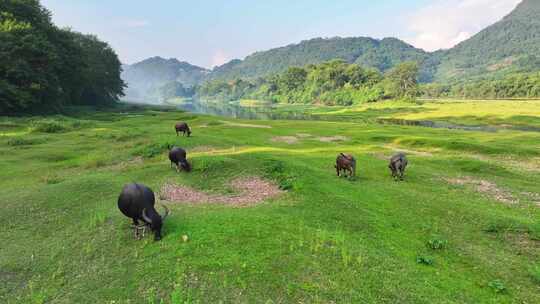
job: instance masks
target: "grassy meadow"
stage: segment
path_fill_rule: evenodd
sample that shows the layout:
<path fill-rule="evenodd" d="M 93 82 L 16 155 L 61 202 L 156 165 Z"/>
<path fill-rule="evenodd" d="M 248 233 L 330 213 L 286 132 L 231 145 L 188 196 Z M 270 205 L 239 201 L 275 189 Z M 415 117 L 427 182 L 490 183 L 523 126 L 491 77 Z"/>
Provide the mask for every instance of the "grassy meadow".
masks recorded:
<path fill-rule="evenodd" d="M 310 113 L 322 120 L 282 121 L 246 121 L 186 113 L 168 109 L 123 107 L 99 111 L 76 109 L 64 115 L 40 117 L 0 117 L 0 235 L 0 303 L 540 303 L 540 132 L 503 129 L 487 132 L 376 124 L 378 118 L 423 119 L 471 125 L 540 127 L 540 101 L 461 102 L 417 103 L 391 102 L 348 108 L 312 108 L 297 106 L 276 109 Z M 134 181 L 146 184 L 158 193 L 165 184 L 183 185 L 207 193 L 233 195 L 229 182 L 238 177 L 258 177 L 270 180 L 287 192 L 276 198 L 246 208 L 214 203 L 165 202 L 172 212 L 164 225 L 163 240 L 155 243 L 151 235 L 136 241 L 127 219 L 117 210 L 117 198 L 123 185 Z M 171 170 L 166 154 L 169 143 L 186 148 L 194 169 L 190 174 Z M 389 157 L 396 151 L 406 151 L 410 163 L 404 182 L 394 182 L 387 167 Z M 357 178 L 337 178 L 333 166 L 339 152 L 353 153 L 357 159 Z M 193 131 L 192 138 L 176 137 L 173 125 L 178 121 L 188 121 Z"/>

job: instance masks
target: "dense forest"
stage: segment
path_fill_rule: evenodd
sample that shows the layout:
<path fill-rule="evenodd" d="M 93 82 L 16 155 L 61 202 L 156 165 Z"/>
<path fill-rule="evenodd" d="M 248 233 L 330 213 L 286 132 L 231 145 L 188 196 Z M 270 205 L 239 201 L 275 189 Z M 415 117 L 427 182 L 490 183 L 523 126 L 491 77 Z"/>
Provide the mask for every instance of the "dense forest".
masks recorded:
<path fill-rule="evenodd" d="M 366 37 L 344 38 L 317 38 L 286 46 L 256 53 L 247 57 L 243 60 L 235 60 L 214 69 L 210 75 L 211 79 L 231 80 L 236 78 L 253 79 L 283 72 L 289 67 L 316 64 L 335 59 L 341 59 L 349 63 L 355 63 L 365 67 L 376 68 L 383 73 L 401 62 L 414 61 L 419 64 L 419 81 L 423 83 L 440 82 L 453 82 L 466 79 L 475 79 L 489 74 L 494 77 L 520 72 L 531 72 L 540 70 L 540 0 L 524 0 L 507 16 L 451 49 L 438 51 L 430 53 L 414 47 L 396 38 L 387 38 L 380 40 Z"/>
<path fill-rule="evenodd" d="M 422 96 L 426 98 L 445 98 L 443 97 L 470 99 L 492 99 L 515 98 L 540 98 L 540 71 L 533 73 L 519 73 L 511 74 L 501 78 L 495 79 L 487 79 L 446 84 L 435 83 L 422 85 L 421 90 Z"/>
<path fill-rule="evenodd" d="M 38 0 L 1 0 L 0 8 L 0 113 L 10 114 L 23 111 L 34 111 L 46 109 L 57 110 L 67 105 L 77 104 L 86 105 L 105 105 L 113 103 L 122 96 L 125 85 L 120 76 L 121 64 L 114 50 L 106 43 L 101 41 L 96 37 L 58 28 L 51 22 L 51 13 L 41 5 Z"/>
<path fill-rule="evenodd" d="M 191 66 L 181 67 L 176 63 L 176 72 L 171 74 L 172 61 L 151 59 L 130 67 L 147 77 L 144 83 L 157 83 L 161 86 L 176 86 L 180 84 L 188 90 L 177 90 L 184 97 L 198 89 L 199 95 L 206 98 L 231 100 L 241 98 L 263 99 L 280 102 L 342 104 L 348 104 L 388 97 L 388 81 L 366 86 L 353 80 L 344 82 L 338 81 L 333 86 L 316 77 L 325 74 L 330 65 L 333 73 L 341 74 L 335 78 L 346 79 L 350 76 L 347 65 L 355 64 L 359 70 L 383 77 L 388 71 L 405 62 L 416 62 L 418 68 L 417 81 L 422 84 L 421 96 L 429 97 L 478 98 L 521 98 L 540 97 L 537 89 L 540 66 L 540 1 L 524 0 L 509 15 L 453 48 L 430 53 L 414 47 L 396 38 L 375 39 L 366 37 L 346 38 L 317 38 L 286 46 L 252 54 L 243 60 L 235 59 L 210 71 Z M 161 89 L 152 89 L 146 94 L 159 100 L 170 98 L 170 93 L 166 96 L 160 95 Z M 190 81 L 175 76 L 178 72 L 187 73 L 193 73 Z M 169 74 L 174 75 L 165 82 L 159 77 Z M 300 87 L 295 87 L 299 80 L 306 78 Z M 154 78 L 148 76 L 160 70 Z M 284 81 L 292 81 L 291 85 L 285 85 Z M 333 66 L 328 62 L 338 59 Z M 144 72 L 151 69 L 152 73 Z"/>
<path fill-rule="evenodd" d="M 207 99 L 229 100 L 246 99 L 256 99 L 282 103 L 312 103 L 330 105 L 350 105 L 358 103 L 375 101 L 385 98 L 414 98 L 418 93 L 418 65 L 413 62 L 404 62 L 391 69 L 384 74 L 373 68 L 363 68 L 356 64 L 350 64 L 342 60 L 333 60 L 324 63 L 308 65 L 303 67 L 290 67 L 285 72 L 265 78 L 259 78 L 254 81 L 250 81 L 239 78 L 232 81 L 215 80 L 207 82 L 198 88 L 197 92 L 200 98 Z"/>
<path fill-rule="evenodd" d="M 354 63 L 384 72 L 398 64 L 407 61 L 415 61 L 423 65 L 428 58 L 428 53 L 412 46 L 396 38 L 387 38 L 380 40 L 367 37 L 337 38 L 318 38 L 304 41 L 300 43 L 253 54 L 242 60 L 234 60 L 229 63 L 214 69 L 209 78 L 215 80 L 229 80 L 238 78 L 251 79 L 273 75 L 283 72 L 288 68 L 294 66 L 303 66 L 311 64 L 317 64 L 336 59 L 340 59 L 348 63 Z M 423 72 L 420 78 L 429 77 L 428 72 Z"/>

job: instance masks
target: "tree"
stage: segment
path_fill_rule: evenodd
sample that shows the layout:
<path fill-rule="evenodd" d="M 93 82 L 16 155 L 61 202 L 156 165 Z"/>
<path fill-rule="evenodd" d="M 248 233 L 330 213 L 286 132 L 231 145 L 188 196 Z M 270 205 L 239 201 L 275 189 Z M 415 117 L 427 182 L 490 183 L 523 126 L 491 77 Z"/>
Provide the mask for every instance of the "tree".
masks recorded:
<path fill-rule="evenodd" d="M 389 93 L 391 96 L 399 98 L 413 98 L 419 95 L 419 90 L 418 81 L 417 79 L 419 70 L 417 62 L 405 62 L 400 64 L 399 64 L 388 72 L 386 76 L 388 83 L 387 82 Z"/>
<path fill-rule="evenodd" d="M 107 104 L 115 101 L 123 94 L 124 84 L 120 77 L 121 65 L 115 52 L 105 43 L 92 36 L 85 35 L 58 28 L 51 21 L 50 13 L 36 0 L 1 0 L 0 8 L 0 112 L 9 114 L 15 112 L 43 109 L 56 109 L 69 104 Z"/>

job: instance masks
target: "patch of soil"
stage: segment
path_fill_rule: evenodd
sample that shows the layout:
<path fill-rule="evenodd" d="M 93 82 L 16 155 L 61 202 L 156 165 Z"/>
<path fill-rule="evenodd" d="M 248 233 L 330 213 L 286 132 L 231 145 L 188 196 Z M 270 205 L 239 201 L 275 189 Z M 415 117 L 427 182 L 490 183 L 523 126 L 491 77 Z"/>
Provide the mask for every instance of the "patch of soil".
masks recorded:
<path fill-rule="evenodd" d="M 279 137 L 274 137 L 270 140 L 273 142 L 283 142 L 289 144 L 294 144 L 299 142 L 298 138 L 294 136 L 277 136 Z"/>
<path fill-rule="evenodd" d="M 531 238 L 528 233 L 506 233 L 504 237 L 506 241 L 510 243 L 513 247 L 517 249 L 519 255 L 520 254 L 533 255 L 538 256 L 540 252 L 540 241 Z"/>
<path fill-rule="evenodd" d="M 313 136 L 313 135 L 306 133 L 298 133 L 297 132 L 296 137 L 301 138 L 308 138 Z"/>
<path fill-rule="evenodd" d="M 475 179 L 471 177 L 463 177 L 461 178 L 447 178 L 446 181 L 451 184 L 456 185 L 469 186 L 473 186 L 477 192 L 481 193 L 485 195 L 502 203 L 509 204 L 514 204 L 519 203 L 519 200 L 514 197 L 511 193 L 498 187 L 495 183 L 491 182 L 485 180 Z"/>
<path fill-rule="evenodd" d="M 333 136 L 329 137 L 319 137 L 316 139 L 322 142 L 332 142 L 347 141 L 348 139 L 347 137 L 343 136 Z"/>
<path fill-rule="evenodd" d="M 469 157 L 490 163 L 491 162 L 498 164 L 501 164 L 507 167 L 528 172 L 540 172 L 540 158 L 531 158 L 527 160 L 516 159 L 516 158 L 510 156 L 493 158 L 488 157 L 483 155 L 475 154 L 470 154 Z"/>
<path fill-rule="evenodd" d="M 280 190 L 278 186 L 272 182 L 258 177 L 251 177 L 249 178 L 240 178 L 233 180 L 229 185 L 238 193 L 229 195 L 221 194 L 212 194 L 196 190 L 190 187 L 171 184 L 164 185 L 160 193 L 160 198 L 171 202 L 190 203 L 218 203 L 240 207 L 247 207 L 281 195 L 284 191 Z"/>
<path fill-rule="evenodd" d="M 228 126 L 240 127 L 249 128 L 264 128 L 268 129 L 273 127 L 272 126 L 266 125 L 254 124 L 236 123 L 228 121 L 219 121 Z"/>

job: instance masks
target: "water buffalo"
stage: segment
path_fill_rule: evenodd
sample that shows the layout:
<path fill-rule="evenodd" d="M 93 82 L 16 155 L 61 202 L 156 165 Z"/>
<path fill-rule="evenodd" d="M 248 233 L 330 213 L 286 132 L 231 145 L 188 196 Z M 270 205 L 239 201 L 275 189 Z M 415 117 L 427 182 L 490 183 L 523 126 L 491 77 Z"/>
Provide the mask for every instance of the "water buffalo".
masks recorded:
<path fill-rule="evenodd" d="M 404 176 L 405 170 L 408 164 L 407 156 L 403 153 L 398 153 L 391 157 L 390 161 L 389 166 L 388 166 L 392 173 L 392 176 L 396 181 L 399 176 L 400 181 L 404 179 Z"/>
<path fill-rule="evenodd" d="M 176 170 L 179 171 L 181 167 L 184 171 L 190 172 L 191 170 L 191 166 L 187 160 L 186 157 L 186 152 L 184 149 L 177 147 L 173 147 L 173 148 L 169 150 L 169 158 L 171 163 L 171 167 L 174 165 L 172 164 L 176 165 Z"/>
<path fill-rule="evenodd" d="M 157 241 L 161 239 L 161 230 L 163 222 L 170 212 L 165 205 L 161 205 L 165 208 L 165 214 L 162 216 L 155 210 L 155 195 L 151 189 L 141 184 L 132 183 L 124 186 L 118 200 L 118 208 L 125 216 L 131 218 L 136 229 L 136 236 L 138 236 L 138 232 L 137 228 L 139 225 L 139 221 L 143 221 L 145 224 L 150 226 L 150 228 L 154 233 L 154 239 Z"/>
<path fill-rule="evenodd" d="M 175 124 L 175 128 L 177 136 L 179 136 L 179 133 L 182 132 L 183 134 L 183 136 L 185 136 L 187 132 L 187 136 L 190 137 L 191 133 L 192 133 L 187 123 L 183 122 L 182 122 Z"/>
<path fill-rule="evenodd" d="M 356 162 L 355 158 L 351 155 L 341 153 L 337 156 L 335 168 L 337 172 L 337 176 L 340 176 L 341 172 L 342 171 L 349 172 L 349 176 L 353 178 L 356 174 Z"/>

